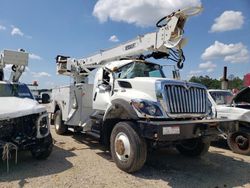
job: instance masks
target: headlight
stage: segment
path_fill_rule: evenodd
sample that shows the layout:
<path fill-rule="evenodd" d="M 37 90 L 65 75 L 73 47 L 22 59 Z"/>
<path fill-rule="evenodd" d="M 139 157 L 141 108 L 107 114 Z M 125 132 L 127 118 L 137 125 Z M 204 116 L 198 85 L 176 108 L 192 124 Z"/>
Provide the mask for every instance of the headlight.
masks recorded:
<path fill-rule="evenodd" d="M 40 125 L 39 126 L 41 135 L 45 135 L 48 131 L 48 118 L 47 117 L 43 117 L 40 122 Z"/>
<path fill-rule="evenodd" d="M 134 108 L 139 112 L 142 114 L 146 115 L 160 117 L 158 116 L 163 116 L 162 110 L 160 108 L 156 102 L 148 101 L 146 100 L 134 99 L 130 101 L 132 102 L 131 103 Z"/>
<path fill-rule="evenodd" d="M 40 115 L 37 121 L 37 138 L 42 138 L 47 136 L 50 132 L 50 127 L 49 122 L 48 115 L 49 114 L 45 113 L 41 115 Z"/>

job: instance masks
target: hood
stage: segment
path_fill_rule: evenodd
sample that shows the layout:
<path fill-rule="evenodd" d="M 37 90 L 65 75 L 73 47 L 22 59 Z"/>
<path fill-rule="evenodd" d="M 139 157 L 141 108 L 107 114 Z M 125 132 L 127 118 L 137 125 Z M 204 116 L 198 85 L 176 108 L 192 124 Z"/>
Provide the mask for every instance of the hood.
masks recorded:
<path fill-rule="evenodd" d="M 236 104 L 239 103 L 243 102 L 250 103 L 250 87 L 247 87 L 243 89 L 233 98 L 233 100 Z"/>
<path fill-rule="evenodd" d="M 250 110 L 240 108 L 230 107 L 222 105 L 217 105 L 216 107 L 217 113 L 217 117 L 220 118 L 224 118 L 234 120 L 238 120 L 246 122 L 250 122 Z"/>
<path fill-rule="evenodd" d="M 46 108 L 43 106 L 38 104 L 38 102 L 32 99 L 25 98 L 11 97 L 0 97 L 0 120 L 4 119 L 8 119 L 15 118 L 28 115 L 39 113 L 46 111 Z"/>
<path fill-rule="evenodd" d="M 124 82 L 130 83 L 128 84 L 124 84 L 125 88 L 130 88 L 132 93 L 133 90 L 133 96 L 129 96 L 131 99 L 131 97 L 144 99 L 156 101 L 157 99 L 157 92 L 162 91 L 162 90 L 165 86 L 165 84 L 174 85 L 178 85 L 186 87 L 196 87 L 205 89 L 205 86 L 201 85 L 201 84 L 171 79 L 166 78 L 148 77 L 134 77 L 136 78 L 128 79 L 117 79 L 116 85 L 115 88 L 122 87 L 123 84 L 119 84 L 119 83 Z M 135 96 L 135 91 L 139 95 Z"/>

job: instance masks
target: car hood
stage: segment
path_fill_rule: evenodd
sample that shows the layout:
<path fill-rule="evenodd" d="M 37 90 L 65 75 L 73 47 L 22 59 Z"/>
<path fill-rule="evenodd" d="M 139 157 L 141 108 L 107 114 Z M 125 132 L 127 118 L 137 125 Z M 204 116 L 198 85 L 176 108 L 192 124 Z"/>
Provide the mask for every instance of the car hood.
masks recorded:
<path fill-rule="evenodd" d="M 46 108 L 38 103 L 38 102 L 32 99 L 25 98 L 11 97 L 0 97 L 0 120 L 7 119 L 15 118 L 28 115 L 39 113 L 46 111 Z"/>
<path fill-rule="evenodd" d="M 250 103 L 250 87 L 247 87 L 243 89 L 233 98 L 233 100 L 236 104 L 239 103 L 243 102 Z"/>
<path fill-rule="evenodd" d="M 230 107 L 222 105 L 218 105 L 216 106 L 217 116 L 219 118 L 224 118 L 233 120 L 237 120 L 246 122 L 250 122 L 250 110 L 240 108 Z"/>

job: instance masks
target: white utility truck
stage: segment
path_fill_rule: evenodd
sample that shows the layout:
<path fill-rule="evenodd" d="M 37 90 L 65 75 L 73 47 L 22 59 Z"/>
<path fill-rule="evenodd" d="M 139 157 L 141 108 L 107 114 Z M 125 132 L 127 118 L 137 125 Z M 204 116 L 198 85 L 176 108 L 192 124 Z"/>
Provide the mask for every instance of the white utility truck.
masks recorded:
<path fill-rule="evenodd" d="M 190 156 L 198 156 L 208 151 L 210 142 L 224 132 L 234 131 L 237 127 L 229 121 L 210 119 L 211 108 L 208 104 L 206 89 L 203 85 L 179 80 L 178 71 L 174 70 L 172 79 L 165 76 L 161 65 L 146 61 L 147 58 L 164 59 L 171 59 L 177 63 L 178 68 L 182 68 L 184 59 L 182 48 L 185 43 L 183 36 L 185 23 L 188 17 L 200 12 L 200 6 L 175 12 L 163 18 L 157 24 L 159 31 L 139 36 L 135 39 L 110 49 L 101 51 L 95 55 L 80 59 L 74 59 L 66 56 L 58 55 L 56 59 L 57 74 L 71 76 L 75 82 L 69 86 L 52 89 L 52 116 L 55 125 L 55 129 L 58 134 L 64 134 L 68 128 L 99 136 L 101 142 L 110 146 L 112 156 L 117 166 L 124 171 L 131 172 L 139 170 L 145 163 L 147 156 L 147 148 L 153 147 L 174 145 L 183 154 Z M 93 69 L 97 69 L 93 84 L 88 84 L 88 77 Z"/>
<path fill-rule="evenodd" d="M 38 159 L 46 159 L 50 154 L 53 146 L 52 139 L 50 132 L 50 127 L 48 119 L 48 114 L 45 107 L 39 104 L 34 98 L 26 84 L 20 83 L 19 79 L 25 70 L 25 68 L 28 64 L 28 53 L 21 51 L 4 50 L 0 56 L 0 151 L 2 151 L 4 160 L 9 158 L 10 150 L 30 150 L 33 156 Z M 4 69 L 6 65 L 12 65 L 10 78 L 8 81 L 4 79 Z"/>
<path fill-rule="evenodd" d="M 219 118 L 224 118 L 233 120 L 237 120 L 239 124 L 239 129 L 237 132 L 233 132 L 227 135 L 227 139 L 228 145 L 233 152 L 241 154 L 250 154 L 250 87 L 247 87 L 242 90 L 236 95 L 234 96 L 231 91 L 227 90 L 212 89 L 208 90 L 208 97 L 211 102 L 214 109 L 216 109 L 216 116 Z"/>

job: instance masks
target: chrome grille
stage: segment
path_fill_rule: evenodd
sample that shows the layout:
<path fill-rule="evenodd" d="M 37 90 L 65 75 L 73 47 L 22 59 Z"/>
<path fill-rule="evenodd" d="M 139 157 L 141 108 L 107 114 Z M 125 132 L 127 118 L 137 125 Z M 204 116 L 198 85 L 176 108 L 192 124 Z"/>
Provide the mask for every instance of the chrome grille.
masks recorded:
<path fill-rule="evenodd" d="M 194 86 L 186 87 L 182 85 L 165 85 L 165 92 L 167 108 L 167 113 L 176 114 L 205 114 L 207 109 L 207 101 L 206 90 L 203 88 L 196 87 Z"/>

